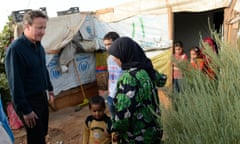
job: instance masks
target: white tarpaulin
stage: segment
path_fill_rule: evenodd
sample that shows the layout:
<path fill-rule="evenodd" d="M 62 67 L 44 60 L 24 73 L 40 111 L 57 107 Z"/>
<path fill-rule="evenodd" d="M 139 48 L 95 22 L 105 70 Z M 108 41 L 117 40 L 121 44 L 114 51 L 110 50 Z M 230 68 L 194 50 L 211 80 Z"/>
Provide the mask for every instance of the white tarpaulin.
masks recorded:
<path fill-rule="evenodd" d="M 104 47 L 102 41 L 103 37 L 106 33 L 110 31 L 114 31 L 118 32 L 122 36 L 128 36 L 132 38 L 138 42 L 143 48 L 165 48 L 170 46 L 171 42 L 168 38 L 168 18 L 167 14 L 157 15 L 137 15 L 123 20 L 118 22 L 113 22 L 113 23 L 100 20 L 94 15 L 88 14 L 71 14 L 73 15 L 68 15 L 51 18 L 48 23 L 45 36 L 43 38 L 42 43 L 47 53 L 48 52 L 55 51 L 59 52 L 60 50 L 69 46 L 72 47 L 71 44 L 73 42 L 79 42 L 79 44 L 86 49 L 89 47 L 88 49 L 99 49 Z M 76 34 L 80 34 L 83 40 L 82 42 L 80 38 L 76 39 Z"/>
<path fill-rule="evenodd" d="M 89 40 L 94 42 L 96 50 L 103 47 L 101 40 L 106 32 L 111 31 L 116 31 L 122 36 L 129 36 L 140 43 L 144 48 L 150 47 L 161 48 L 165 48 L 169 46 L 171 42 L 169 39 L 169 14 L 168 8 L 171 8 L 171 12 L 199 12 L 206 11 L 219 8 L 226 7 L 230 4 L 231 0 L 186 0 L 169 0 L 165 1 L 161 0 L 137 0 L 122 4 L 114 7 L 112 11 L 95 15 L 90 13 L 88 14 L 80 14 L 80 13 L 68 15 L 60 16 L 49 19 L 45 36 L 43 38 L 42 42 L 47 52 L 53 50 L 57 50 L 61 49 L 69 43 L 78 32 L 80 32 L 84 40 Z"/>
<path fill-rule="evenodd" d="M 96 80 L 95 61 L 95 57 L 93 53 L 83 53 L 75 55 L 74 60 L 69 63 L 67 72 L 62 72 L 59 65 L 59 55 L 57 54 L 51 55 L 47 55 L 47 67 L 49 71 L 50 78 L 52 82 L 54 89 L 55 96 L 56 95 L 60 93 L 60 92 L 80 85 L 85 84 L 92 82 Z"/>
<path fill-rule="evenodd" d="M 168 47 L 171 42 L 169 39 L 169 19 L 169 7 L 171 12 L 198 12 L 207 11 L 215 9 L 229 6 L 231 0 L 165 0 L 167 1 L 159 0 L 136 0 L 113 7 L 113 11 L 108 12 L 95 15 L 94 13 L 82 14 L 80 13 L 55 17 L 49 19 L 47 27 L 45 36 L 43 38 L 42 42 L 47 52 L 61 49 L 69 43 L 78 32 L 80 32 L 84 40 L 89 40 L 95 43 L 90 45 L 96 49 L 103 47 L 101 40 L 105 34 L 109 31 L 116 31 L 122 36 L 129 36 L 140 43 L 144 48 L 151 47 L 163 48 Z"/>
<path fill-rule="evenodd" d="M 42 43 L 47 53 L 51 53 L 53 52 L 57 53 L 62 49 L 71 43 L 74 43 L 78 48 L 80 47 L 86 51 L 87 52 L 92 52 L 96 49 L 98 48 L 98 41 L 96 38 L 95 34 L 95 30 L 93 22 L 93 15 L 89 14 L 85 14 L 75 13 L 77 14 L 66 15 L 50 18 L 47 24 L 47 27 L 46 32 L 42 40 Z"/>
<path fill-rule="evenodd" d="M 105 34 L 109 31 L 113 31 L 117 32 L 122 36 L 128 36 L 132 38 L 138 42 L 144 49 L 155 48 L 167 48 L 171 46 L 171 40 L 168 39 L 168 18 L 167 14 L 163 14 L 161 15 L 139 15 L 128 18 L 118 22 L 106 22 L 100 21 L 96 19 L 95 23 L 96 35 L 100 38 L 98 39 L 102 39 L 104 35 Z"/>
<path fill-rule="evenodd" d="M 50 48 L 52 50 L 56 50 L 60 48 L 62 48 L 72 40 L 74 35 L 78 32 L 85 18 L 85 15 L 75 14 L 72 15 L 70 15 L 55 17 L 49 19 L 47 26 L 46 32 L 42 40 L 42 43 L 44 47 L 46 50 L 47 52 Z"/>
<path fill-rule="evenodd" d="M 118 21 L 137 15 L 149 14 L 156 15 L 163 14 L 167 14 L 168 10 L 170 7 L 172 12 L 198 12 L 207 11 L 220 8 L 227 7 L 231 2 L 231 0 L 136 0 L 128 3 L 122 4 L 118 6 L 114 7 L 112 11 L 107 13 L 98 15 L 98 18 L 104 21 L 109 22 L 114 22 Z"/>

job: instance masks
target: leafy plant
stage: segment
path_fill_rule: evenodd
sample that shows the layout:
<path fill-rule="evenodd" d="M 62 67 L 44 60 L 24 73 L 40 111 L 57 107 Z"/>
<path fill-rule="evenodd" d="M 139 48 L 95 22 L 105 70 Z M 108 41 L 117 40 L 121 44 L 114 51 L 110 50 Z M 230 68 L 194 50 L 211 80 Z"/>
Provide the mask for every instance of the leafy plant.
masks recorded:
<path fill-rule="evenodd" d="M 14 24 L 10 15 L 8 18 L 8 20 L 9 20 L 5 26 L 4 26 L 3 30 L 0 34 L 0 92 L 3 103 L 4 108 L 6 108 L 7 103 L 12 99 L 10 97 L 8 83 L 6 77 L 4 65 L 5 51 L 7 47 L 11 42 L 13 39 Z"/>

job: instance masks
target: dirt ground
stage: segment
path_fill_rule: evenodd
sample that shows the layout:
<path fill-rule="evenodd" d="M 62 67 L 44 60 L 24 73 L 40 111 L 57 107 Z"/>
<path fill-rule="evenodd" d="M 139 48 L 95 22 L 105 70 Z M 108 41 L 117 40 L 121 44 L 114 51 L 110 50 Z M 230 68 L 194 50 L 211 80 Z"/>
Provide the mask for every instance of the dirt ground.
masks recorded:
<path fill-rule="evenodd" d="M 79 107 L 77 106 L 70 107 L 54 112 L 50 112 L 49 125 L 49 135 L 47 139 L 48 143 L 49 144 L 81 144 L 81 142 L 83 131 L 83 126 L 86 116 L 90 114 L 89 110 L 87 105 L 83 106 L 80 110 L 76 111 Z M 15 144 L 26 144 L 26 134 L 24 128 L 22 128 L 18 130 L 13 130 L 13 131 L 15 138 Z M 106 112 L 109 116 L 109 112 L 107 108 Z"/>
<path fill-rule="evenodd" d="M 55 112 L 50 112 L 49 125 L 49 130 L 48 135 L 49 133 L 48 139 L 47 137 L 48 144 L 81 144 L 81 141 L 83 132 L 83 128 L 85 119 L 90 113 L 89 108 L 88 110 L 88 105 L 86 105 L 80 108 L 77 106 L 68 107 L 57 111 Z M 26 134 L 24 128 L 17 130 L 13 130 L 13 131 L 15 138 L 15 144 L 26 144 Z M 171 103 L 169 98 L 164 94 L 162 90 L 159 90 L 158 92 L 160 100 L 164 107 L 171 108 Z M 106 111 L 107 115 L 111 115 L 107 107 Z M 102 94 L 99 94 L 105 97 L 106 93 Z"/>

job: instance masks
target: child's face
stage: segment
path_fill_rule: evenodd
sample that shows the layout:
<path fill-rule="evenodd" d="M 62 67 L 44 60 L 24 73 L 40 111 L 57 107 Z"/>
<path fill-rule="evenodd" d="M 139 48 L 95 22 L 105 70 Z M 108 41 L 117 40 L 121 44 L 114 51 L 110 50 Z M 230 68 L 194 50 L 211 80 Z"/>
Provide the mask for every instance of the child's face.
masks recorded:
<path fill-rule="evenodd" d="M 182 47 L 176 46 L 175 49 L 175 54 L 180 55 L 182 54 L 182 49 L 183 51 Z"/>
<path fill-rule="evenodd" d="M 96 119 L 101 119 L 104 115 L 105 110 L 104 107 L 103 107 L 99 104 L 92 104 L 91 107 L 90 111 L 91 111 L 92 116 Z"/>
<path fill-rule="evenodd" d="M 191 50 L 190 53 L 190 58 L 192 59 L 196 59 L 197 57 L 197 53 L 193 50 Z"/>
<path fill-rule="evenodd" d="M 103 40 L 104 45 L 105 45 L 107 51 L 109 49 L 113 42 L 112 39 L 105 39 L 106 40 Z"/>

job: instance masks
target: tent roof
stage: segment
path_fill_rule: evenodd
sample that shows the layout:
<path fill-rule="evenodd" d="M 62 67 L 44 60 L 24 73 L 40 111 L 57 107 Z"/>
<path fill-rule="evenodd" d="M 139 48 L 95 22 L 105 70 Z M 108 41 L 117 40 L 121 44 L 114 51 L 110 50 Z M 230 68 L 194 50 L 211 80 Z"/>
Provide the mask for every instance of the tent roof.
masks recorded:
<path fill-rule="evenodd" d="M 85 21 L 86 15 L 81 15 L 80 13 L 76 13 L 78 14 L 67 15 L 56 17 L 49 19 L 47 26 L 46 33 L 43 38 L 42 43 L 47 51 L 52 50 L 57 50 L 63 47 L 70 42 L 79 30 L 84 21 Z"/>
<path fill-rule="evenodd" d="M 232 0 L 135 0 L 130 2 L 114 7 L 112 11 L 108 11 L 108 12 L 104 14 L 99 11 L 96 12 L 100 12 L 99 13 L 98 17 L 103 20 L 108 22 L 112 22 L 117 21 L 131 17 L 135 15 L 142 14 L 155 14 L 159 15 L 160 14 L 167 13 L 169 7 L 170 9 L 171 7 L 172 12 L 199 12 L 211 10 L 226 7 L 230 5 L 231 1 Z"/>

